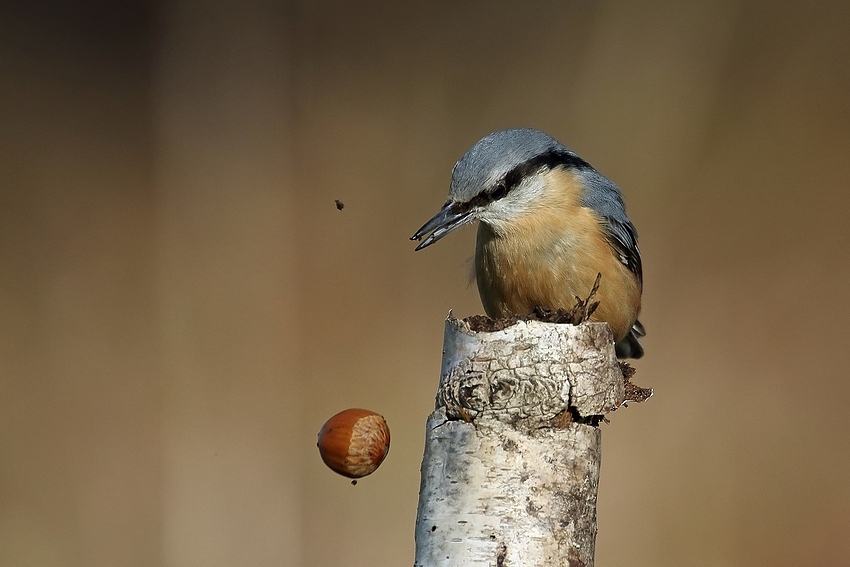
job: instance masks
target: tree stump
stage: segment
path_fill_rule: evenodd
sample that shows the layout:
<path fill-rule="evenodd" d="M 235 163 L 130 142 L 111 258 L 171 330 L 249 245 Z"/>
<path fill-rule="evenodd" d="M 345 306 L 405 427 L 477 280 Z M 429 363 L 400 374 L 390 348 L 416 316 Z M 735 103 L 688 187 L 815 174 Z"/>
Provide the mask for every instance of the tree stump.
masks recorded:
<path fill-rule="evenodd" d="M 416 567 L 489 565 L 499 567 L 569 566 L 592 567 L 596 532 L 596 504 L 601 454 L 600 420 L 625 401 L 624 376 L 615 356 L 612 332 L 606 323 L 558 324 L 520 320 L 509 326 L 489 332 L 473 330 L 475 323 L 450 317 L 446 321 L 442 368 L 435 410 L 428 418 L 416 528 Z"/>

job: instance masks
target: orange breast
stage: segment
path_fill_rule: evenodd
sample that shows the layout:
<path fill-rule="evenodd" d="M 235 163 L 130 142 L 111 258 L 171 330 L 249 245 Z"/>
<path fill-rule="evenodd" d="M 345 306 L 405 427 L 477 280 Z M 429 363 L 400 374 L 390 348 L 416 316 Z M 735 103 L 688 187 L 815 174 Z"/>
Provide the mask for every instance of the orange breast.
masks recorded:
<path fill-rule="evenodd" d="M 498 235 L 484 222 L 479 225 L 475 257 L 476 277 L 483 306 L 488 316 L 497 318 L 530 313 L 535 307 L 561 308 L 570 309 L 576 302 L 576 297 L 587 298 L 597 275 L 602 274 L 597 298 L 601 303 L 590 319 L 609 323 L 617 342 L 624 338 L 636 320 L 640 309 L 640 288 L 636 277 L 618 260 L 602 232 L 599 218 L 591 210 L 579 205 L 576 199 L 564 199 L 526 215 L 511 225 L 510 232 Z"/>

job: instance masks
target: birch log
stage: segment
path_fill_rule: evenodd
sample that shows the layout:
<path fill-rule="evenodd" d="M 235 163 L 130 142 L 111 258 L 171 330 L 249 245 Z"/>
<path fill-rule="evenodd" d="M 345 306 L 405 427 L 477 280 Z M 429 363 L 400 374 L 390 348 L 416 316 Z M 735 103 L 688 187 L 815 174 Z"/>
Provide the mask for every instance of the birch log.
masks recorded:
<path fill-rule="evenodd" d="M 592 567 L 596 532 L 596 504 L 601 454 L 599 420 L 624 401 L 624 379 L 615 357 L 612 334 L 606 323 L 585 323 L 578 326 L 524 320 L 496 332 L 474 332 L 467 322 L 450 317 L 446 322 L 442 368 L 435 412 L 428 418 L 416 528 L 416 567 L 459 566 L 523 567 L 548 566 Z"/>

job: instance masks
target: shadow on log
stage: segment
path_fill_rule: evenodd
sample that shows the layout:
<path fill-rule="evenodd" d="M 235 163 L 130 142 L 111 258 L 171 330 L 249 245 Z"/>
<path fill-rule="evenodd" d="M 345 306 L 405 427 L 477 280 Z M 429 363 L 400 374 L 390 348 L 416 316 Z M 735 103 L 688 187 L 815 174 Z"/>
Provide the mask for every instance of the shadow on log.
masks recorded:
<path fill-rule="evenodd" d="M 416 567 L 480 565 L 528 567 L 561 565 L 592 567 L 596 532 L 596 504 L 601 454 L 600 420 L 628 400 L 639 401 L 630 386 L 648 397 L 652 391 L 637 388 L 628 381 L 634 370 L 616 361 L 612 334 L 606 323 L 560 324 L 520 320 L 491 332 L 474 332 L 469 322 L 449 317 L 446 322 L 442 368 L 435 410 L 428 419 L 416 529 Z M 471 325 L 481 328 L 477 319 Z"/>

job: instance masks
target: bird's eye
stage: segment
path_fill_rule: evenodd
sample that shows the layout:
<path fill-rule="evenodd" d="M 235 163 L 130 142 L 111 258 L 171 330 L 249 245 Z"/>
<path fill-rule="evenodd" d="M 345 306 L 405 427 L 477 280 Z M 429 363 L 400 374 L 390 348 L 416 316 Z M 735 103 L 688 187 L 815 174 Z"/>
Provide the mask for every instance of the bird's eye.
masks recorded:
<path fill-rule="evenodd" d="M 507 191 L 506 185 L 504 183 L 500 183 L 492 190 L 491 195 L 492 199 L 497 200 L 502 198 L 506 195 Z"/>

